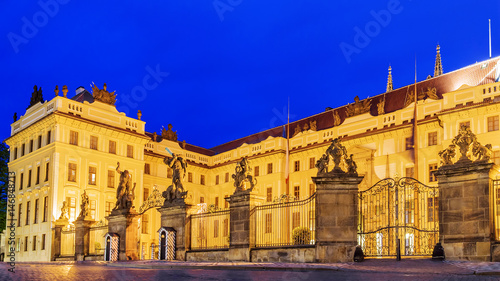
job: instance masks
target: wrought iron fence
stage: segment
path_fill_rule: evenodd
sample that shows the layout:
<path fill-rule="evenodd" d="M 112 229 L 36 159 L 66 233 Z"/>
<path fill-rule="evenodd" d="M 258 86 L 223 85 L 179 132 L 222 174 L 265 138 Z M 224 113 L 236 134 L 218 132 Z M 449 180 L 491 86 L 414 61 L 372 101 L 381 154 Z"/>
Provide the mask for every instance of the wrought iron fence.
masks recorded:
<path fill-rule="evenodd" d="M 105 235 L 108 231 L 108 226 L 103 224 L 104 223 L 98 223 L 97 225 L 89 229 L 89 254 L 92 255 L 104 255 L 105 245 Z"/>
<path fill-rule="evenodd" d="M 229 227 L 230 213 L 228 209 L 222 210 L 191 215 L 191 250 L 218 249 L 224 249 L 229 248 Z"/>
<path fill-rule="evenodd" d="M 75 231 L 74 227 L 69 227 L 71 228 L 63 228 L 61 232 L 61 256 L 65 257 L 66 256 L 74 256 L 75 254 Z"/>
<path fill-rule="evenodd" d="M 308 245 L 315 245 L 315 234 L 316 218 L 315 213 L 316 193 L 304 200 L 289 202 L 265 205 L 255 207 L 251 215 L 251 224 L 254 229 L 255 237 L 255 248 Z"/>

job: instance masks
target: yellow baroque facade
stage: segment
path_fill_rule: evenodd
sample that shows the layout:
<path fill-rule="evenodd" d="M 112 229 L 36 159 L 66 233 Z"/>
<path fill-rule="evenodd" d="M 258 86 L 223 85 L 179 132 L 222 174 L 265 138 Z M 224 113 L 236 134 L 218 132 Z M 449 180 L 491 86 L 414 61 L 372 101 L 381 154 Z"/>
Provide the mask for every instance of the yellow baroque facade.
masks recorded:
<path fill-rule="evenodd" d="M 317 172 L 315 165 L 335 137 L 341 137 L 344 145 L 357 163 L 358 173 L 365 176 L 359 189 L 364 190 L 386 177 L 411 176 L 428 185 L 437 185 L 433 172 L 440 164 L 438 153 L 450 144 L 461 124 L 467 124 L 483 144 L 492 143 L 494 163 L 500 164 L 500 136 L 499 123 L 500 107 L 499 58 L 493 58 L 401 88 L 364 100 L 355 99 L 354 103 L 317 114 L 298 121 L 249 136 L 209 149 L 202 148 L 178 141 L 170 128 L 159 135 L 145 131 L 145 122 L 118 112 L 113 105 L 93 99 L 91 94 L 80 88 L 73 99 L 57 96 L 48 101 L 33 104 L 20 119 L 11 124 L 11 136 L 5 140 L 10 149 L 9 171 L 16 173 L 16 261 L 53 260 L 53 224 L 61 215 L 63 200 L 68 204 L 70 225 L 62 232 L 71 233 L 71 224 L 80 212 L 81 195 L 85 190 L 89 197 L 91 214 L 94 220 L 105 224 L 107 216 L 115 204 L 119 176 L 116 171 L 118 161 L 122 170 L 129 170 L 136 185 L 134 204 L 137 211 L 154 189 L 164 191 L 171 183 L 171 172 L 163 161 L 171 152 L 182 155 L 188 162 L 187 172 L 183 183 L 188 192 L 186 203 L 199 206 L 193 212 L 204 209 L 202 204 L 228 208 L 225 198 L 234 192 L 232 176 L 237 162 L 243 157 L 248 158 L 257 182 L 256 190 L 268 203 L 285 193 L 302 200 L 315 193 L 315 187 L 311 179 Z M 158 230 L 161 226 L 159 212 L 151 208 L 142 215 L 139 226 L 140 239 L 138 246 L 142 258 L 151 259 L 151 244 L 158 244 Z M 74 255 L 74 240 L 63 238 L 62 257 Z M 101 238 L 97 234 L 92 240 L 91 249 Z M 99 255 L 100 247 L 96 244 L 94 254 Z M 287 185 L 287 168 L 289 176 Z"/>

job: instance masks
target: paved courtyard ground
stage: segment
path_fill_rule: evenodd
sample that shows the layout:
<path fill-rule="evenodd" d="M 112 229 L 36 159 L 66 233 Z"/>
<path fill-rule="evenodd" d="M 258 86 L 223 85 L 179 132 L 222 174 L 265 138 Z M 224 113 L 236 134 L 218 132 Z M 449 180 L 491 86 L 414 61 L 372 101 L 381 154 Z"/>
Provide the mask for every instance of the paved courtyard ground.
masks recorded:
<path fill-rule="evenodd" d="M 107 263 L 103 262 L 94 262 L 28 263 L 17 263 L 15 274 L 8 271 L 8 264 L 0 263 L 0 280 L 48 280 L 52 281 L 73 280 L 118 280 L 122 281 L 145 280 L 254 280 L 262 281 L 269 280 L 287 280 L 291 281 L 308 280 L 500 280 L 500 265 L 496 263 L 450 262 L 438 262 L 427 259 L 409 259 L 398 262 L 394 260 L 368 260 L 362 263 L 308 264 L 262 263 L 241 263 L 237 262 L 215 263 L 170 262 L 148 261 Z"/>

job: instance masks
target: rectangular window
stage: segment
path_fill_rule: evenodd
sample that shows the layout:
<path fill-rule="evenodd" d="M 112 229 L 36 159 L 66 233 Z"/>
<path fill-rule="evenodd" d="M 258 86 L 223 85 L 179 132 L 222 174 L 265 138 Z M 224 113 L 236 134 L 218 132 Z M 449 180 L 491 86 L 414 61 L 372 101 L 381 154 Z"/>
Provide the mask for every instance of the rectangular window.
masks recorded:
<path fill-rule="evenodd" d="M 272 163 L 268 163 L 267 168 L 267 172 L 268 174 L 272 174 L 273 172 L 273 167 Z"/>
<path fill-rule="evenodd" d="M 47 222 L 48 220 L 48 196 L 46 196 L 45 198 L 44 196 L 44 200 L 43 215 L 43 222 Z"/>
<path fill-rule="evenodd" d="M 205 175 L 200 175 L 200 183 L 201 185 L 205 185 Z"/>
<path fill-rule="evenodd" d="M 492 116 L 487 118 L 488 126 L 488 132 L 494 131 L 498 131 L 499 129 L 499 116 Z"/>
<path fill-rule="evenodd" d="M 414 145 L 413 147 L 413 139 L 412 137 L 408 137 L 406 138 L 405 139 L 405 150 L 409 150 L 413 149 Z"/>
<path fill-rule="evenodd" d="M 229 203 L 225 198 L 228 198 L 230 196 L 226 195 L 225 194 L 224 199 L 224 208 L 228 208 L 229 207 Z"/>
<path fill-rule="evenodd" d="M 192 184 L 193 180 L 193 176 L 191 172 L 188 172 L 188 182 L 191 182 Z"/>
<path fill-rule="evenodd" d="M 127 157 L 132 158 L 133 158 L 133 146 L 131 145 L 127 145 Z"/>
<path fill-rule="evenodd" d="M 300 171 L 300 161 L 295 161 L 294 164 L 294 170 L 295 172 Z"/>
<path fill-rule="evenodd" d="M 309 187 L 310 194 L 308 195 L 312 196 L 316 191 L 316 189 L 315 184 L 310 184 Z"/>
<path fill-rule="evenodd" d="M 28 250 L 28 236 L 25 236 L 25 240 L 24 243 L 25 241 L 24 247 L 24 251 L 27 252 Z"/>
<path fill-rule="evenodd" d="M 21 202 L 18 206 L 18 213 L 17 226 L 21 226 L 21 222 L 22 210 L 22 204 Z"/>
<path fill-rule="evenodd" d="M 73 145 L 78 145 L 78 132 L 74 131 L 70 131 L 70 141 L 69 143 Z"/>
<path fill-rule="evenodd" d="M 148 234 L 149 217 L 148 214 L 144 214 L 142 215 L 142 219 L 141 224 L 142 222 L 141 229 L 141 233 L 144 234 Z"/>
<path fill-rule="evenodd" d="M 414 167 L 407 167 L 405 170 L 405 177 L 415 178 L 414 171 Z"/>
<path fill-rule="evenodd" d="M 46 234 L 42 234 L 41 249 L 41 250 L 45 250 L 46 238 Z"/>
<path fill-rule="evenodd" d="M 18 156 L 18 149 L 17 146 L 14 150 L 14 154 L 13 159 L 16 160 Z"/>
<path fill-rule="evenodd" d="M 36 181 L 35 185 L 38 185 L 40 182 L 40 166 L 37 166 Z"/>
<path fill-rule="evenodd" d="M 500 151 L 494 151 L 492 157 L 493 162 L 497 165 L 500 165 Z"/>
<path fill-rule="evenodd" d="M 315 158 L 316 157 L 313 157 L 309 159 L 309 169 L 314 169 L 315 167 L 315 161 L 316 163 Z"/>
<path fill-rule="evenodd" d="M 108 170 L 107 183 L 107 187 L 112 188 L 114 188 L 115 178 L 115 171 L 113 170 Z"/>
<path fill-rule="evenodd" d="M 69 213 L 69 217 L 70 221 L 74 221 L 76 217 L 76 198 L 74 197 L 67 197 L 66 200 L 67 204 L 68 202 Z"/>
<path fill-rule="evenodd" d="M 38 219 L 39 207 L 39 199 L 35 199 L 34 214 L 34 219 L 33 223 L 36 224 L 38 223 Z"/>
<path fill-rule="evenodd" d="M 300 226 L 300 212 L 293 212 L 292 215 L 292 230 Z"/>
<path fill-rule="evenodd" d="M 259 176 L 259 171 L 260 173 L 259 169 L 259 166 L 255 166 L 254 169 L 254 175 L 255 177 Z"/>
<path fill-rule="evenodd" d="M 50 129 L 47 133 L 47 144 L 50 144 L 51 142 L 51 133 Z"/>
<path fill-rule="evenodd" d="M 115 141 L 111 141 L 110 139 L 109 144 L 109 153 L 114 154 L 116 154 L 116 143 Z"/>
<path fill-rule="evenodd" d="M 149 163 L 145 163 L 144 172 L 145 174 L 150 175 L 150 165 Z"/>
<path fill-rule="evenodd" d="M 216 175 L 215 180 L 215 184 L 218 185 L 219 183 L 219 175 Z"/>
<path fill-rule="evenodd" d="M 90 136 L 90 149 L 98 150 L 98 137 L 94 136 Z"/>
<path fill-rule="evenodd" d="M 272 231 L 272 215 L 271 213 L 267 213 L 266 215 L 265 213 L 265 233 L 271 233 Z"/>
<path fill-rule="evenodd" d="M 31 223 L 29 222 L 30 216 L 30 210 L 31 212 L 30 205 L 31 201 L 28 201 L 26 204 L 26 210 L 25 225 L 29 225 Z"/>
<path fill-rule="evenodd" d="M 216 208 L 219 208 L 219 197 L 215 197 L 215 201 L 214 204 Z"/>
<path fill-rule="evenodd" d="M 228 219 L 224 219 L 223 224 L 223 237 L 227 237 L 229 232 L 229 223 Z"/>
<path fill-rule="evenodd" d="M 38 137 L 37 145 L 38 145 L 37 149 L 40 149 L 42 146 L 42 137 L 40 134 Z"/>
<path fill-rule="evenodd" d="M 89 167 L 89 175 L 88 184 L 91 185 L 96 185 L 96 167 Z"/>
<path fill-rule="evenodd" d="M 68 181 L 75 182 L 76 182 L 76 164 L 74 163 L 69 163 L 68 166 Z"/>
<path fill-rule="evenodd" d="M 45 176 L 45 180 L 43 181 L 48 181 L 49 179 L 49 170 L 50 162 L 48 162 L 46 163 Z"/>
<path fill-rule="evenodd" d="M 31 185 L 32 171 L 33 170 L 29 170 L 28 173 L 28 178 L 27 187 L 30 187 Z"/>
<path fill-rule="evenodd" d="M 22 190 L 23 188 L 24 174 L 25 173 L 21 173 L 20 176 L 20 183 L 19 190 Z"/>
<path fill-rule="evenodd" d="M 204 197 L 200 197 L 200 204 L 206 203 L 205 202 Z"/>
<path fill-rule="evenodd" d="M 266 196 L 266 201 L 268 202 L 272 202 L 272 187 L 268 187 L 267 189 Z"/>
<path fill-rule="evenodd" d="M 25 154 L 25 145 L 23 142 L 21 150 L 21 156 L 24 156 Z"/>
<path fill-rule="evenodd" d="M 33 140 L 30 140 L 29 145 L 29 152 L 33 152 L 34 151 L 33 147 L 34 148 L 33 142 L 34 144 Z"/>
<path fill-rule="evenodd" d="M 219 236 L 219 220 L 214 220 L 214 238 L 220 237 Z"/>
<path fill-rule="evenodd" d="M 147 201 L 147 199 L 149 196 L 149 188 L 144 188 L 143 193 L 143 202 L 146 201 Z"/>
<path fill-rule="evenodd" d="M 435 173 L 436 172 L 438 168 L 438 164 L 430 164 L 429 167 L 429 182 L 433 182 L 437 181 L 437 179 Z"/>
<path fill-rule="evenodd" d="M 229 182 L 229 173 L 226 173 L 225 176 L 225 181 L 226 183 Z"/>
<path fill-rule="evenodd" d="M 294 194 L 295 200 L 299 200 L 300 196 L 300 186 L 295 186 L 294 189 Z"/>
<path fill-rule="evenodd" d="M 90 200 L 90 215 L 94 221 L 96 218 L 96 200 Z"/>
<path fill-rule="evenodd" d="M 437 132 L 430 132 L 432 133 L 428 133 L 428 146 L 438 145 L 437 144 Z"/>
<path fill-rule="evenodd" d="M 113 202 L 106 202 L 105 205 L 105 216 L 109 216 L 113 208 Z"/>
<path fill-rule="evenodd" d="M 167 178 L 172 178 L 173 174 L 173 170 L 171 168 L 167 167 Z"/>

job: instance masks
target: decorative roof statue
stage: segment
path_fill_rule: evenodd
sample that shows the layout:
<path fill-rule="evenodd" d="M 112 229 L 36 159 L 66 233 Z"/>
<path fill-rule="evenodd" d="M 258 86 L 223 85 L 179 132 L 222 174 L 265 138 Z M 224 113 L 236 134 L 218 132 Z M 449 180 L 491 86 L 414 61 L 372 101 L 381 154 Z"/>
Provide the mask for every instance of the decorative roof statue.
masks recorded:
<path fill-rule="evenodd" d="M 142 114 L 141 110 L 138 110 L 137 115 L 137 119 L 140 120 L 141 120 L 142 116 Z"/>
<path fill-rule="evenodd" d="M 434 86 L 433 88 L 427 87 L 427 90 L 421 92 L 423 93 L 419 94 L 419 99 L 420 99 L 422 95 L 422 99 L 426 98 L 426 97 L 434 100 L 438 100 L 439 98 L 437 94 L 437 90 Z"/>
<path fill-rule="evenodd" d="M 310 130 L 315 131 L 317 131 L 317 125 L 316 120 L 312 120 L 314 121 L 310 121 Z"/>
<path fill-rule="evenodd" d="M 103 89 L 99 89 L 95 84 L 92 87 L 92 93 L 95 101 L 96 100 L 110 105 L 114 105 L 116 100 L 116 96 L 115 91 L 111 93 L 107 91 L 107 86 L 104 82 Z"/>
<path fill-rule="evenodd" d="M 385 95 L 380 99 L 379 100 L 379 101 L 377 105 L 377 107 L 378 115 L 382 115 L 385 114 Z"/>
<path fill-rule="evenodd" d="M 67 98 L 67 96 L 68 90 L 67 85 L 63 85 L 62 91 L 63 93 L 63 97 Z"/>
<path fill-rule="evenodd" d="M 177 141 L 177 130 L 175 133 L 172 129 L 172 124 L 168 124 L 168 129 L 167 131 L 164 127 L 162 130 L 162 135 L 161 133 L 162 139 L 164 139 L 172 141 Z"/>
<path fill-rule="evenodd" d="M 357 95 L 354 99 L 355 102 L 351 104 L 347 105 L 346 110 L 347 117 L 350 117 L 362 114 L 370 111 L 371 104 L 371 100 L 367 99 L 360 101 L 359 97 Z"/>
<path fill-rule="evenodd" d="M 329 172 L 328 171 L 329 155 L 325 154 L 323 154 L 323 156 L 316 162 L 315 167 L 318 168 L 318 174 L 325 173 Z"/>
<path fill-rule="evenodd" d="M 453 163 L 452 159 L 454 158 L 456 154 L 455 149 L 455 145 L 453 144 L 449 144 L 451 145 L 447 148 L 439 152 L 438 154 L 441 158 L 441 165 L 449 165 L 453 164 Z"/>
<path fill-rule="evenodd" d="M 16 122 L 18 118 L 17 115 L 16 111 L 13 116 L 13 117 L 14 120 L 12 121 Z"/>
<path fill-rule="evenodd" d="M 309 124 L 307 123 L 306 122 L 303 126 L 303 131 L 308 131 L 309 129 Z"/>
<path fill-rule="evenodd" d="M 69 208 L 66 201 L 63 201 L 63 204 L 61 208 L 61 214 L 59 218 L 59 220 L 68 220 L 69 218 Z"/>
<path fill-rule="evenodd" d="M 27 109 L 28 109 L 34 105 L 40 102 L 43 103 L 43 100 L 42 89 L 40 86 L 39 90 L 35 84 L 33 88 L 34 90 L 32 96 L 30 100 L 30 103 Z"/>
<path fill-rule="evenodd" d="M 135 198 L 135 190 L 136 184 L 131 188 L 132 182 L 132 176 L 128 170 L 120 171 L 120 162 L 117 162 L 117 166 L 116 170 L 120 175 L 119 184 L 117 190 L 116 197 L 117 201 L 113 210 L 128 210 L 133 208 L 133 201 Z"/>
<path fill-rule="evenodd" d="M 301 126 L 298 124 L 295 128 L 295 130 L 293 136 L 295 136 L 301 132 Z"/>
<path fill-rule="evenodd" d="M 186 161 L 178 154 L 172 153 L 172 158 L 166 157 L 164 158 L 164 162 L 168 167 L 172 169 L 172 183 L 162 195 L 166 199 L 164 204 L 169 204 L 176 203 L 183 204 L 187 193 L 183 188 L 182 181 L 186 175 L 187 165 Z"/>
<path fill-rule="evenodd" d="M 245 191 L 252 191 L 254 187 L 257 182 L 257 180 L 253 178 L 250 172 L 252 170 L 246 157 L 245 157 L 239 162 L 238 162 L 236 167 L 235 168 L 235 174 L 232 175 L 232 178 L 235 180 L 234 185 L 236 189 L 235 188 L 235 193 L 237 193 Z M 251 185 L 248 188 L 247 184 Z"/>
<path fill-rule="evenodd" d="M 334 111 L 334 116 L 333 114 L 334 120 L 334 126 L 339 126 L 341 123 L 341 119 L 339 115 L 338 111 Z"/>
<path fill-rule="evenodd" d="M 86 219 L 90 217 L 90 206 L 89 197 L 86 193 L 85 189 L 84 192 L 82 195 L 82 201 L 80 206 L 81 210 L 80 215 L 79 213 L 78 219 Z"/>
<path fill-rule="evenodd" d="M 57 97 L 59 93 L 59 89 L 57 84 L 55 87 L 54 93 L 55 91 L 55 96 Z"/>
<path fill-rule="evenodd" d="M 404 108 L 405 106 L 405 108 L 411 104 L 411 103 L 415 102 L 415 96 L 413 91 L 409 91 L 410 87 L 409 89 L 410 86 L 408 86 L 407 91 L 405 98 Z"/>

